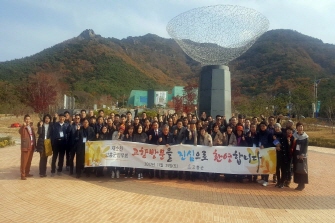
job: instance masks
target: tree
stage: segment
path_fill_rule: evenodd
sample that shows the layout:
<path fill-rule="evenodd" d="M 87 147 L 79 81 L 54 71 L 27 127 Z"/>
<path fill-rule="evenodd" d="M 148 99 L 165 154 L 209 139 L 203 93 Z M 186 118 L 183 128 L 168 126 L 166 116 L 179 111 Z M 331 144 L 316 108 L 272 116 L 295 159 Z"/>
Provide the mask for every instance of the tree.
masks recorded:
<path fill-rule="evenodd" d="M 182 97 L 178 95 L 178 96 L 173 97 L 172 99 L 173 103 L 173 107 L 174 107 L 176 113 L 182 113 L 183 111 L 183 97 Z"/>
<path fill-rule="evenodd" d="M 184 105 L 183 112 L 187 113 L 192 112 L 195 110 L 196 103 L 197 99 L 198 87 L 196 84 L 190 84 L 186 86 L 185 86 L 183 90 L 184 90 L 183 99 Z"/>
<path fill-rule="evenodd" d="M 41 115 L 47 113 L 49 110 L 49 106 L 54 105 L 57 101 L 57 94 L 63 93 L 58 91 L 60 88 L 58 84 L 58 79 L 54 76 L 49 74 L 43 73 L 36 73 L 38 74 L 29 76 L 27 85 L 26 87 L 27 103 L 29 105 L 33 108 L 34 112 L 38 113 Z"/>
<path fill-rule="evenodd" d="M 312 107 L 313 97 L 312 91 L 308 85 L 304 85 L 300 84 L 302 85 L 298 85 L 292 92 L 291 98 L 292 96 L 293 110 L 295 114 L 296 114 L 298 119 L 299 119 L 301 115 L 307 115 L 312 112 L 311 111 Z"/>

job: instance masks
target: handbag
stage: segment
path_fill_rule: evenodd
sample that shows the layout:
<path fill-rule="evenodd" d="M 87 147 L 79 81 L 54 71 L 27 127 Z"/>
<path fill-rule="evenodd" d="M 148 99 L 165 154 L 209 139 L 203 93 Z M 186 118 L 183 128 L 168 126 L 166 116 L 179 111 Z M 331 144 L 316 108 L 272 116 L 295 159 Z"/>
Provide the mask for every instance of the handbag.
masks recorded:
<path fill-rule="evenodd" d="M 297 160 L 299 161 L 296 163 L 295 173 L 300 174 L 308 174 L 307 160 L 305 159 L 301 160 Z"/>
<path fill-rule="evenodd" d="M 52 149 L 51 140 L 49 139 L 45 139 L 44 141 L 45 155 L 46 156 L 51 156 L 53 154 Z"/>

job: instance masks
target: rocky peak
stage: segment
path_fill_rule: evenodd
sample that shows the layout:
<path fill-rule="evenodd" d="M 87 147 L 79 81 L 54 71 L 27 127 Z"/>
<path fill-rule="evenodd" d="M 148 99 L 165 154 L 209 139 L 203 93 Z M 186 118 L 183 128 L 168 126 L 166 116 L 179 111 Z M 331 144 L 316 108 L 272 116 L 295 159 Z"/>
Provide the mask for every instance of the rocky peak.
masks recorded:
<path fill-rule="evenodd" d="M 78 37 L 78 38 L 83 39 L 92 39 L 96 37 L 96 36 L 95 32 L 91 29 L 87 29 L 83 31 Z"/>

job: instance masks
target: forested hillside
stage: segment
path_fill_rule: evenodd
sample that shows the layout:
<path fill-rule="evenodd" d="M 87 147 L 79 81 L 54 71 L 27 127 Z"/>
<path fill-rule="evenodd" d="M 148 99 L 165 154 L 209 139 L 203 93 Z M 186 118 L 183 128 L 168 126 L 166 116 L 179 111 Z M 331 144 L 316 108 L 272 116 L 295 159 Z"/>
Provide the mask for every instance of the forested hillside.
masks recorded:
<path fill-rule="evenodd" d="M 120 40 L 113 38 L 105 38 L 95 34 L 93 30 L 86 30 L 78 36 L 65 41 L 28 57 L 0 63 L 0 85 L 7 87 L 0 90 L 2 103 L 8 103 L 9 94 L 11 103 L 25 103 L 18 93 L 17 88 L 38 73 L 55 77 L 59 88 L 62 92 L 76 97 L 78 103 L 86 104 L 88 99 L 98 101 L 102 98 L 119 99 L 128 95 L 132 89 L 147 90 L 145 89 L 168 90 L 177 85 L 186 85 L 190 83 L 197 83 L 201 65 L 186 55 L 172 39 L 165 39 L 153 34 L 137 37 L 130 37 Z M 319 85 L 319 99 L 324 100 L 332 99 L 335 87 L 335 45 L 325 44 L 322 41 L 291 30 L 272 30 L 262 35 L 249 50 L 229 64 L 232 75 L 232 90 L 234 107 L 242 111 L 241 105 L 252 99 L 256 101 L 260 98 L 285 98 L 294 97 L 293 92 L 301 90 L 307 92 L 304 97 L 313 98 L 313 80 L 322 79 Z M 288 102 L 288 98 L 281 106 Z"/>

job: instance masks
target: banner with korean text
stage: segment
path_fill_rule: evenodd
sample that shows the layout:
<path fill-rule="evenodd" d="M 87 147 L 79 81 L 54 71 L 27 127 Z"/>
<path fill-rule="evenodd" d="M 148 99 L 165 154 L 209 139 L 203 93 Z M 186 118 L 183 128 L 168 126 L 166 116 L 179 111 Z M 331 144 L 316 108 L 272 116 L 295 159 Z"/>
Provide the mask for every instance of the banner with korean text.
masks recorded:
<path fill-rule="evenodd" d="M 85 167 L 110 166 L 155 169 L 166 170 L 187 171 L 225 173 L 238 174 L 274 174 L 276 169 L 276 153 L 275 148 L 268 148 L 264 149 L 248 147 L 220 146 L 216 146 L 210 147 L 206 146 L 180 145 L 173 145 L 168 147 L 164 145 L 155 145 L 131 142 L 109 140 L 107 141 L 96 141 L 86 142 L 85 155 Z"/>

